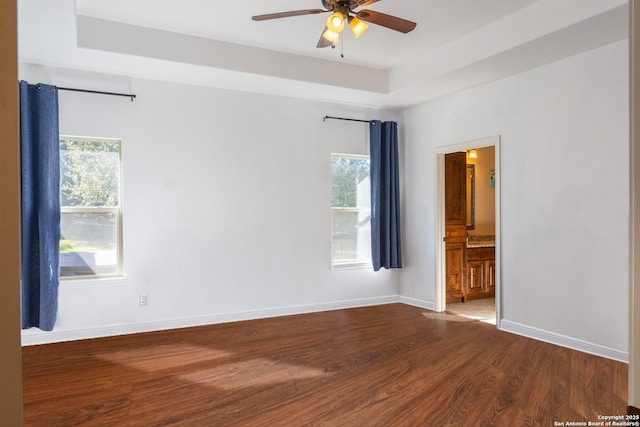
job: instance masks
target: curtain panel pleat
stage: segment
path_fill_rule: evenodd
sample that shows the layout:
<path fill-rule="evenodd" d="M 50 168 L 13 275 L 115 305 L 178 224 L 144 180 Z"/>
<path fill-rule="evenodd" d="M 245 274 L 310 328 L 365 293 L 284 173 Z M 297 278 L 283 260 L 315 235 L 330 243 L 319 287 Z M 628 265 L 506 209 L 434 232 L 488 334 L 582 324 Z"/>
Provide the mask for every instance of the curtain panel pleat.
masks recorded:
<path fill-rule="evenodd" d="M 374 270 L 378 271 L 381 267 L 388 268 L 402 268 L 400 221 L 399 174 L 397 126 L 396 122 L 382 122 L 375 120 L 370 123 L 370 163 L 371 185 L 371 231 L 372 261 Z"/>
<path fill-rule="evenodd" d="M 59 148 L 58 98 L 56 86 L 41 84 L 31 85 L 24 81 L 20 81 L 21 177 L 21 216 L 22 238 L 21 283 L 22 329 L 37 327 L 46 331 L 52 330 L 56 321 L 58 304 L 60 221 L 59 187 L 60 183 Z"/>

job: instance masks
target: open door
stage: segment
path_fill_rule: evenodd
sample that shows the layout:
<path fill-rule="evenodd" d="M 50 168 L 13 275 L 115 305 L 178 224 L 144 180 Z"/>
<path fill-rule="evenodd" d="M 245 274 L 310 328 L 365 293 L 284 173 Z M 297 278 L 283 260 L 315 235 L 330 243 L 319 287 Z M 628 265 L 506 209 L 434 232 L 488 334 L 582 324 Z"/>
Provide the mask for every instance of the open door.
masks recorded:
<path fill-rule="evenodd" d="M 446 304 L 464 301 L 464 289 L 466 277 L 466 240 L 467 236 L 466 219 L 466 152 L 458 152 L 445 155 L 445 253 L 446 275 Z"/>
<path fill-rule="evenodd" d="M 500 136 L 493 136 L 435 148 L 436 190 L 436 286 L 434 300 L 434 310 L 441 313 L 447 309 L 447 305 L 485 296 L 474 292 L 475 288 L 484 289 L 489 284 L 495 294 L 495 311 L 496 327 L 500 330 L 502 309 L 501 294 L 501 243 L 500 208 Z M 467 150 L 494 147 L 492 171 L 483 178 L 490 182 L 480 181 L 490 185 L 494 194 L 494 224 L 490 233 L 494 233 L 492 259 L 469 260 L 470 252 L 478 249 L 467 249 L 467 234 L 470 229 L 474 230 L 470 234 L 479 234 L 488 233 L 482 217 L 478 223 L 478 214 L 486 219 L 486 213 L 480 213 L 476 204 L 476 224 L 467 224 L 466 205 L 467 179 L 466 170 L 468 161 L 466 155 Z M 477 197 L 479 188 L 476 179 L 475 191 Z M 476 161 L 475 174 L 479 173 Z"/>

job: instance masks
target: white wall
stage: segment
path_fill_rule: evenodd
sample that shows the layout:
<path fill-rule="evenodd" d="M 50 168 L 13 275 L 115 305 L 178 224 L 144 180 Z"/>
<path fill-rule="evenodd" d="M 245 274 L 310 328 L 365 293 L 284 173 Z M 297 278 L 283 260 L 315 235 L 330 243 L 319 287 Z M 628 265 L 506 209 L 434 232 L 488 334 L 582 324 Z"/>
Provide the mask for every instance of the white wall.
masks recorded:
<path fill-rule="evenodd" d="M 588 343 L 620 355 L 627 351 L 628 243 L 628 43 L 623 41 L 575 56 L 490 84 L 406 110 L 400 115 L 405 128 L 402 155 L 404 174 L 405 255 L 401 295 L 430 302 L 435 298 L 435 148 L 495 135 L 501 135 L 501 175 L 502 264 L 501 268 L 504 324 Z"/>
<path fill-rule="evenodd" d="M 326 114 L 360 118 L 386 118 L 382 112 L 266 95 L 260 95 L 152 81 L 94 75 L 22 64 L 19 78 L 67 86 L 132 91 L 138 96 L 134 103 L 122 98 L 60 91 L 60 129 L 62 134 L 123 138 L 123 191 L 125 280 L 65 282 L 61 285 L 58 322 L 51 335 L 32 330 L 23 333 L 23 341 L 28 343 L 85 337 L 269 315 L 382 302 L 399 298 L 398 273 L 365 269 L 332 272 L 330 265 L 330 152 L 368 154 L 368 126 L 361 123 L 322 120 Z M 138 307 L 138 294 L 148 294 L 149 307 Z"/>
<path fill-rule="evenodd" d="M 390 113 L 274 96 L 252 94 L 22 65 L 19 78 L 71 86 L 132 91 L 139 95 L 134 103 L 126 99 L 65 92 L 60 93 L 61 133 L 122 138 L 124 162 L 124 242 L 126 279 L 96 283 L 74 282 L 61 285 L 59 320 L 54 333 L 23 332 L 24 343 L 43 342 L 391 301 L 397 298 L 429 308 L 435 297 L 435 197 L 434 148 L 501 134 L 503 322 L 592 344 L 621 354 L 627 351 L 628 185 L 627 42 L 620 42 L 405 111 L 399 115 L 403 177 L 403 271 L 373 273 L 368 270 L 330 271 L 330 152 L 365 153 L 368 139 L 365 124 L 321 120 L 325 114 L 362 118 L 398 119 Z M 138 294 L 149 294 L 149 307 L 138 307 Z"/>

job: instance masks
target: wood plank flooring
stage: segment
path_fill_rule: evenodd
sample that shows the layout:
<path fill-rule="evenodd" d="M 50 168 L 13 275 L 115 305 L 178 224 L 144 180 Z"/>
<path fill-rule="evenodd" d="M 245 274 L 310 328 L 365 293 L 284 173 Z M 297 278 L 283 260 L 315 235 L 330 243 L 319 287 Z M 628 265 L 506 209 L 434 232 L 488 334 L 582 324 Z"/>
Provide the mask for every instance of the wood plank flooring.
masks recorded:
<path fill-rule="evenodd" d="M 65 343 L 26 347 L 23 351 L 24 426 L 442 426 L 553 426 L 555 422 L 598 421 L 597 416 L 627 413 L 627 365 L 496 330 L 494 326 L 445 313 L 437 313 L 401 304 L 377 306 Z"/>

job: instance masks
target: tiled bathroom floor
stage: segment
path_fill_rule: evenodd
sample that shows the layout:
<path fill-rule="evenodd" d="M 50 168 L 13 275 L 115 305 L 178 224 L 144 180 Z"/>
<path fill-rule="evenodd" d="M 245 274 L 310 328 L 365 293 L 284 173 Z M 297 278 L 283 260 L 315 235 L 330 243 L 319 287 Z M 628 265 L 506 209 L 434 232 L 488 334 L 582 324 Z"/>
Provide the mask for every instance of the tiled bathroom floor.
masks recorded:
<path fill-rule="evenodd" d="M 486 298 L 482 299 L 470 300 L 465 303 L 459 303 L 447 304 L 447 312 L 482 321 L 487 323 L 496 324 L 495 303 L 495 298 Z"/>

